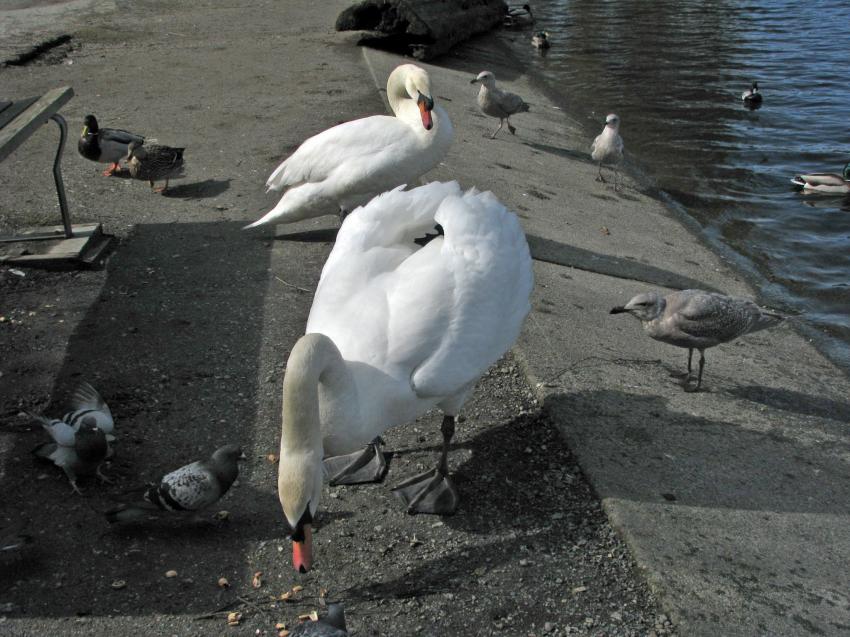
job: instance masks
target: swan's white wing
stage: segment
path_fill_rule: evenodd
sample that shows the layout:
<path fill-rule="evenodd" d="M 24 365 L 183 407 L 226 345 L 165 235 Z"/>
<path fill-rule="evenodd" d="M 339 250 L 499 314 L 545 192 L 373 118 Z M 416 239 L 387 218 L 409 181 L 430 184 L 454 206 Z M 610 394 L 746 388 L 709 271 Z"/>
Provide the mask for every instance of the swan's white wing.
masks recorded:
<path fill-rule="evenodd" d="M 378 115 L 339 124 L 308 139 L 270 175 L 266 183 L 270 190 L 281 190 L 286 187 L 308 182 L 319 182 L 325 180 L 342 166 L 351 171 L 350 179 L 362 178 L 363 172 L 368 172 L 376 157 L 392 157 L 412 136 L 410 127 L 396 117 Z"/>
<path fill-rule="evenodd" d="M 398 189 L 377 197 L 346 219 L 322 274 L 307 326 L 307 332 L 321 332 L 333 339 L 346 359 L 366 362 L 396 377 L 408 377 L 416 394 L 423 398 L 453 395 L 475 380 L 515 342 L 530 306 L 528 301 L 532 285 L 531 261 L 526 241 L 518 221 L 491 193 L 468 192 L 463 195 L 455 182 L 446 184 L 434 183 L 405 192 Z M 438 222 L 446 233 L 420 248 L 412 240 L 432 231 Z"/>
<path fill-rule="evenodd" d="M 531 259 L 525 236 L 515 215 L 511 213 L 489 192 L 479 193 L 472 189 L 460 197 L 446 198 L 434 218 L 444 229 L 445 237 L 440 248 L 440 268 L 424 273 L 417 284 L 424 289 L 442 289 L 442 294 L 433 296 L 442 324 L 428 324 L 422 300 L 409 285 L 394 300 L 394 316 L 408 315 L 406 322 L 396 321 L 393 326 L 400 339 L 414 340 L 417 332 L 425 333 L 427 342 L 439 342 L 413 373 L 414 390 L 421 396 L 449 396 L 474 381 L 512 346 L 519 334 L 525 317 L 530 309 L 529 298 L 533 284 Z"/>

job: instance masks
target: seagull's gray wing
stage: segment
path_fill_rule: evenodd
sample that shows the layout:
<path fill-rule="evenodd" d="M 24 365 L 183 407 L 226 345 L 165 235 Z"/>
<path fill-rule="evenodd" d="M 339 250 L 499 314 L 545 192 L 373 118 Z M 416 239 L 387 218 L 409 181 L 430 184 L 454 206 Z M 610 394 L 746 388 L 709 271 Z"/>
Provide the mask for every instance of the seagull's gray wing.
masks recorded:
<path fill-rule="evenodd" d="M 672 317 L 675 327 L 688 336 L 720 343 L 729 341 L 750 331 L 759 321 L 763 311 L 751 300 L 710 293 L 692 294 L 679 306 Z"/>

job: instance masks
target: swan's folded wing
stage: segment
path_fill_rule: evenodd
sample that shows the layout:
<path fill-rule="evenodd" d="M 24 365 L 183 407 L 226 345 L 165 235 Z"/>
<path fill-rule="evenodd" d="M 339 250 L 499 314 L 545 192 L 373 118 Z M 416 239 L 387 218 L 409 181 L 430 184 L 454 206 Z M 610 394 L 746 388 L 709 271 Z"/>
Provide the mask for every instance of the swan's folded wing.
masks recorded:
<path fill-rule="evenodd" d="M 385 286 L 389 281 L 378 281 L 379 277 L 395 271 L 401 263 L 421 248 L 413 240 L 433 231 L 436 222 L 434 218 L 440 203 L 447 196 L 460 195 L 461 191 L 456 182 L 443 183 L 434 182 L 410 191 L 404 191 L 402 186 L 380 195 L 348 216 L 338 233 L 334 247 L 323 268 L 306 330 L 329 334 L 330 327 L 340 322 L 340 308 L 351 302 L 360 303 L 359 295 L 373 291 L 376 285 Z M 387 294 L 382 286 L 379 295 Z"/>
<path fill-rule="evenodd" d="M 391 302 L 392 347 L 399 341 L 415 343 L 422 339 L 430 348 L 412 374 L 412 384 L 417 394 L 423 397 L 453 395 L 475 380 L 512 346 L 519 334 L 525 317 L 530 309 L 529 298 L 533 283 L 531 260 L 525 236 L 515 215 L 511 213 L 490 193 L 477 193 L 474 189 L 459 197 L 450 197 L 443 202 L 435 217 L 444 229 L 445 239 L 441 242 L 439 268 L 429 273 L 431 279 L 419 280 L 407 287 L 405 293 Z M 417 299 L 417 288 L 431 293 Z M 422 305 L 425 298 L 431 304 Z"/>
<path fill-rule="evenodd" d="M 266 182 L 269 189 L 278 190 L 301 183 L 322 181 L 346 163 L 354 168 L 360 167 L 374 155 L 392 151 L 393 147 L 411 134 L 409 127 L 396 117 L 378 115 L 343 123 L 328 129 L 304 141 L 295 152 L 279 165 Z"/>

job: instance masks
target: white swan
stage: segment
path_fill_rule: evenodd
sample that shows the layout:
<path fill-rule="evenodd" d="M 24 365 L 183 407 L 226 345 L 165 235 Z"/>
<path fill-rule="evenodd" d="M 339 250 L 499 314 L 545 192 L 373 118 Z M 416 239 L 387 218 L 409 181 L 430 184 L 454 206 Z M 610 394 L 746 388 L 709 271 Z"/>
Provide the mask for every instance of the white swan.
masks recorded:
<path fill-rule="evenodd" d="M 446 112 L 434 104 L 429 75 L 424 69 L 411 64 L 404 64 L 395 68 L 387 80 L 387 98 L 395 116 L 377 115 L 339 124 L 308 139 L 274 171 L 266 182 L 269 190 L 279 191 L 288 188 L 278 204 L 259 220 L 245 227 L 250 228 L 273 222 L 287 223 L 331 213 L 337 210 L 350 211 L 379 194 L 402 184 L 412 183 L 439 163 L 446 154 L 453 138 L 453 128 Z"/>
<path fill-rule="evenodd" d="M 400 486 L 396 491 L 407 503 L 409 512 L 447 513 L 453 510 L 458 497 L 447 478 L 446 458 L 457 412 L 479 376 L 514 343 L 528 310 L 533 278 L 528 244 L 518 221 L 490 192 L 462 191 L 456 183 L 431 183 L 406 192 L 399 188 L 379 196 L 344 220 L 319 282 L 305 332 L 290 352 L 283 387 L 283 406 L 278 488 L 283 511 L 292 531 L 294 568 L 306 573 L 311 563 L 310 523 L 317 510 L 322 487 L 323 456 L 353 452 L 390 427 L 410 421 L 435 405 L 443 411 L 443 453 L 437 468 Z M 437 223 L 443 231 L 423 246 L 413 240 L 433 232 Z"/>

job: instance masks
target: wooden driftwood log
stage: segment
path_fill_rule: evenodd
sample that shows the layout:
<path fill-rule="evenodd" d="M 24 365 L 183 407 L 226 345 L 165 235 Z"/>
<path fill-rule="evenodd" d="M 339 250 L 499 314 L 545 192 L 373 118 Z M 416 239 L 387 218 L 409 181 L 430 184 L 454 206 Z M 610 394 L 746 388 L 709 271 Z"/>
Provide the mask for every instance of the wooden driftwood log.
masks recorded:
<path fill-rule="evenodd" d="M 362 0 L 341 12 L 336 21 L 336 30 L 359 30 L 373 32 L 361 38 L 359 43 L 408 54 L 420 60 L 431 59 L 446 52 L 455 45 L 477 34 L 488 31 L 502 23 L 507 9 L 506 3 L 502 0 Z"/>

